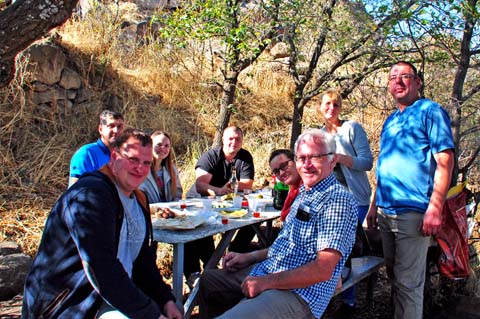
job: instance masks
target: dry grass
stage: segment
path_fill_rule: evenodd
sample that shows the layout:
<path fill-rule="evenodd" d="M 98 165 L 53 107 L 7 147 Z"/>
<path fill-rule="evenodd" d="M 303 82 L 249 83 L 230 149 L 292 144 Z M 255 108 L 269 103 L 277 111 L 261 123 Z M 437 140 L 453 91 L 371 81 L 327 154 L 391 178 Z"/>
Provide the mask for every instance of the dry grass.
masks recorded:
<path fill-rule="evenodd" d="M 84 84 L 94 92 L 93 99 L 88 104 L 76 106 L 71 110 L 58 107 L 44 108 L 35 107 L 30 101 L 29 88 L 32 79 L 26 68 L 28 62 L 23 55 L 18 58 L 18 72 L 14 82 L 8 89 L 0 91 L 0 156 L 2 164 L 0 168 L 0 240 L 13 240 L 18 242 L 28 254 L 34 255 L 39 242 L 46 216 L 55 201 L 66 188 L 70 158 L 78 147 L 97 138 L 97 115 L 104 107 L 109 97 L 114 96 L 122 101 L 120 111 L 124 113 L 127 125 L 152 130 L 162 129 L 171 134 L 184 189 L 188 191 L 194 180 L 194 164 L 199 157 L 210 145 L 214 134 L 220 96 L 218 87 L 211 84 L 211 71 L 204 65 L 198 69 L 191 58 L 174 51 L 168 58 L 157 42 L 140 48 L 133 38 L 128 38 L 119 26 L 123 20 L 137 21 L 141 18 L 131 4 L 123 3 L 118 9 L 114 6 L 94 12 L 84 20 L 72 19 L 61 28 L 55 31 L 55 41 L 69 50 L 69 56 L 84 79 Z M 287 146 L 290 124 L 282 117 L 291 112 L 291 102 L 283 92 L 275 96 L 274 86 L 281 82 L 267 83 L 268 75 L 257 73 L 268 93 L 264 95 L 247 90 L 240 91 L 238 106 L 232 117 L 231 122 L 242 126 L 246 132 L 245 147 L 251 151 L 255 158 L 259 187 L 263 182 L 262 175 L 268 180 L 265 155 L 278 145 Z"/>
<path fill-rule="evenodd" d="M 124 113 L 127 125 L 148 130 L 164 130 L 171 134 L 182 181 L 185 192 L 194 182 L 194 163 L 210 145 L 214 134 L 221 92 L 215 82 L 219 80 L 215 65 L 200 55 L 201 49 L 194 47 L 175 49 L 165 43 L 152 41 L 149 45 L 139 45 L 132 27 L 120 28 L 122 21 L 139 22 L 142 18 L 139 11 L 132 3 L 120 3 L 118 7 L 112 4 L 94 11 L 84 19 L 72 19 L 56 31 L 58 43 L 68 49 L 69 55 L 84 80 L 84 85 L 94 92 L 93 99 L 88 104 L 76 106 L 71 110 L 53 106 L 47 110 L 32 106 L 28 93 L 32 78 L 26 70 L 27 62 L 23 56 L 18 57 L 18 70 L 15 80 L 9 88 L 0 91 L 0 240 L 13 240 L 18 242 L 28 254 L 33 255 L 37 249 L 47 214 L 55 201 L 66 188 L 70 158 L 78 147 L 97 138 L 97 115 L 105 106 L 105 101 L 114 96 L 122 101 L 120 111 Z M 271 72 L 279 69 L 279 65 L 268 61 L 266 57 L 261 57 L 262 63 L 251 67 L 241 76 L 235 108 L 230 123 L 240 125 L 245 131 L 244 147 L 251 151 L 255 162 L 256 176 L 255 187 L 259 188 L 271 178 L 267 163 L 268 155 L 273 149 L 289 147 L 292 107 L 292 81 L 285 72 Z M 378 150 L 378 134 L 387 112 L 378 110 L 386 104 L 384 88 L 366 87 L 365 92 L 359 90 L 343 105 L 346 117 L 359 120 L 369 135 L 374 156 Z M 164 246 L 158 260 L 166 276 L 170 273 L 171 247 Z M 305 109 L 304 126 L 310 126 L 319 122 L 313 104 Z M 378 92 L 372 97 L 368 92 Z"/>

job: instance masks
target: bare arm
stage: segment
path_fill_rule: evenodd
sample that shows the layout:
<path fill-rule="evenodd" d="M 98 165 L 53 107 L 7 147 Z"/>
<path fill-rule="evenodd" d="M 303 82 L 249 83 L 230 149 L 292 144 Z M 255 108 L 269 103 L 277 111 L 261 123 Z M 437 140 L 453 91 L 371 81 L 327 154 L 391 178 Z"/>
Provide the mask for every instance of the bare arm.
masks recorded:
<path fill-rule="evenodd" d="M 213 175 L 200 168 L 195 169 L 196 179 L 196 189 L 198 193 L 204 196 L 213 195 L 222 195 L 230 193 L 232 191 L 228 182 L 222 187 L 215 187 L 210 184 Z"/>
<path fill-rule="evenodd" d="M 447 150 L 434 154 L 437 165 L 434 176 L 434 183 L 433 190 L 423 221 L 422 229 L 425 236 L 436 235 L 441 224 L 442 220 L 441 214 L 448 190 L 450 186 L 451 179 L 454 162 L 453 150 Z"/>
<path fill-rule="evenodd" d="M 245 295 L 250 298 L 254 297 L 266 290 L 273 289 L 279 289 L 283 290 L 307 287 L 320 282 L 330 280 L 334 269 L 341 257 L 340 252 L 330 249 L 326 249 L 317 253 L 317 258 L 313 261 L 298 268 L 286 271 L 270 274 L 263 276 L 248 276 L 242 284 L 242 290 Z"/>
<path fill-rule="evenodd" d="M 254 181 L 250 179 L 240 179 L 239 183 L 238 184 L 238 189 L 239 191 L 243 191 L 245 189 L 252 189 L 253 183 Z"/>
<path fill-rule="evenodd" d="M 373 192 L 373 197 L 371 201 L 369 209 L 366 217 L 367 221 L 367 225 L 369 229 L 375 229 L 378 227 L 377 216 L 376 196 L 376 192 L 374 190 Z"/>

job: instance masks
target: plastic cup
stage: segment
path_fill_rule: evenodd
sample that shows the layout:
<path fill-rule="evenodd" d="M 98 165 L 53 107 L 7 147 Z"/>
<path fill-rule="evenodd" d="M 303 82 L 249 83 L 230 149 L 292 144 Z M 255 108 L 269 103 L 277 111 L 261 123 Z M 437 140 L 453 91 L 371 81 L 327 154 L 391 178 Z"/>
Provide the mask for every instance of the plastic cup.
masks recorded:
<path fill-rule="evenodd" d="M 262 201 L 257 201 L 257 204 L 256 211 L 260 212 L 260 213 L 265 211 L 266 209 L 266 203 Z"/>
<path fill-rule="evenodd" d="M 211 211 L 213 202 L 213 199 L 209 198 L 202 198 L 201 200 L 202 202 L 203 212 L 207 212 Z"/>
<path fill-rule="evenodd" d="M 236 208 L 241 208 L 242 204 L 242 197 L 240 196 L 235 196 L 233 199 L 233 207 Z"/>
<path fill-rule="evenodd" d="M 224 225 L 228 224 L 228 217 L 222 216 L 221 223 Z"/>
<path fill-rule="evenodd" d="M 260 214 L 261 215 L 259 211 L 254 211 L 253 213 L 253 217 L 256 218 L 260 218 Z"/>
<path fill-rule="evenodd" d="M 248 198 L 248 204 L 250 212 L 254 213 L 257 209 L 257 205 L 258 201 L 256 198 L 250 197 L 252 198 Z"/>

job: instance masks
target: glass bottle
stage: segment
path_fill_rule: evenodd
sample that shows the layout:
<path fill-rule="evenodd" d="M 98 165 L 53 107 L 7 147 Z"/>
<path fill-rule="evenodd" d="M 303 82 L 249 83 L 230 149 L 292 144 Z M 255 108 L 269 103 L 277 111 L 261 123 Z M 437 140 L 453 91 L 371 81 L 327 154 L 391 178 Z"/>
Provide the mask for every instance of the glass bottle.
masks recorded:
<path fill-rule="evenodd" d="M 235 166 L 232 166 L 231 172 L 230 183 L 231 188 L 236 196 L 237 192 L 238 194 L 238 182 L 236 174 L 236 170 Z"/>
<path fill-rule="evenodd" d="M 276 180 L 274 185 L 273 194 L 273 207 L 278 210 L 282 210 L 284 203 L 289 191 L 289 186 L 285 184 L 278 180 Z"/>

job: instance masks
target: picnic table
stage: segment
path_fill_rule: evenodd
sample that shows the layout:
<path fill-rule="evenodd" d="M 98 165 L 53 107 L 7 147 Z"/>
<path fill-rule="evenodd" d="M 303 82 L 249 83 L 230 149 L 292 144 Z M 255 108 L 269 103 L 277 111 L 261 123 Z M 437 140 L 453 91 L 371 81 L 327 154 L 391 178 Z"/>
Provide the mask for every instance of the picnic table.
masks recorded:
<path fill-rule="evenodd" d="M 271 231 L 272 221 L 280 216 L 280 212 L 274 209 L 270 206 L 266 206 L 266 210 L 261 213 L 260 217 L 254 217 L 250 211 L 244 216 L 240 218 L 228 219 L 228 224 L 222 224 L 220 216 L 215 218 L 214 214 L 207 218 L 204 223 L 192 229 L 179 230 L 156 228 L 154 225 L 153 237 L 155 241 L 173 244 L 173 271 L 172 290 L 177 300 L 179 307 L 184 307 L 185 318 L 189 318 L 195 304 L 198 291 L 198 286 L 194 287 L 185 303 L 182 303 L 183 297 L 183 275 L 184 253 L 184 245 L 186 243 L 218 234 L 223 235 L 220 241 L 217 245 L 213 254 L 204 269 L 215 268 L 225 253 L 233 237 L 238 229 L 245 227 L 253 226 L 261 243 L 266 247 L 271 244 Z M 196 211 L 201 211 L 201 201 L 197 199 L 187 200 L 187 210 Z M 176 207 L 180 205 L 179 201 L 178 202 L 158 203 L 150 205 L 157 205 L 168 207 Z M 261 231 L 259 225 L 265 222 L 267 225 L 265 233 Z"/>

